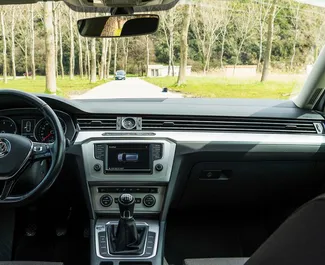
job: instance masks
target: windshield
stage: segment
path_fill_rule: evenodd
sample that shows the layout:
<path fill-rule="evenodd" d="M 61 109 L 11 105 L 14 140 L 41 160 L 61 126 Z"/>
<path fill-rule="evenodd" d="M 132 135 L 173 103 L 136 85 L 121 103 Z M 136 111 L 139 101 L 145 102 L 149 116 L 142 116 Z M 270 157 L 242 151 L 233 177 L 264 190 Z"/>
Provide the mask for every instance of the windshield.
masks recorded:
<path fill-rule="evenodd" d="M 0 64 L 0 88 L 13 88 L 35 93 L 48 93 L 71 99 L 106 98 L 253 98 L 288 99 L 297 96 L 325 42 L 325 13 L 324 8 L 293 1 L 260 0 L 232 1 L 204 0 L 200 1 L 181 1 L 173 8 L 167 11 L 156 12 L 160 17 L 158 30 L 154 34 L 124 38 L 86 38 L 79 35 L 77 28 L 77 20 L 93 16 L 104 16 L 105 14 L 86 14 L 72 11 L 62 2 L 50 2 L 25 5 L 2 6 L 0 12 L 1 17 Z"/>

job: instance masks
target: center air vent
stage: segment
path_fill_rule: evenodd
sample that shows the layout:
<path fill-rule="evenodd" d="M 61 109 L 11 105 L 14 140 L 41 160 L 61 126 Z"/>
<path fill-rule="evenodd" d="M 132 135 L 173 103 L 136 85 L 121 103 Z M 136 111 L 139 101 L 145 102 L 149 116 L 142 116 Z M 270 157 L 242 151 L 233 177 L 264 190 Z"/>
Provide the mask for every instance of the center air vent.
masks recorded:
<path fill-rule="evenodd" d="M 102 118 L 98 119 L 84 118 L 80 118 L 82 119 L 77 119 L 80 129 L 81 130 L 116 130 L 116 118 Z"/>
<path fill-rule="evenodd" d="M 319 121 L 278 119 L 254 118 L 226 117 L 153 117 L 142 117 L 142 130 L 154 130 L 162 131 L 160 130 L 191 131 L 214 131 L 250 132 L 273 133 L 290 133 L 313 134 L 318 134 L 323 133 L 323 124 Z"/>

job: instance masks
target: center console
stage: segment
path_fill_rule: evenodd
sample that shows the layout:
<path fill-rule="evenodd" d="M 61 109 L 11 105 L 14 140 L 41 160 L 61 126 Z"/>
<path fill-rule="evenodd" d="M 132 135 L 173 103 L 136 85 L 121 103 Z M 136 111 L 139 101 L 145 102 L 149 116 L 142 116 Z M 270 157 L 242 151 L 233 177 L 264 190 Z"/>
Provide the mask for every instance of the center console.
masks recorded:
<path fill-rule="evenodd" d="M 91 264 L 127 265 L 136 262 L 155 265 L 155 260 L 161 260 L 162 253 L 158 254 L 163 230 L 159 217 L 164 208 L 164 204 L 172 169 L 176 146 L 174 142 L 167 139 L 128 140 L 124 139 L 112 139 L 108 140 L 89 140 L 81 144 L 88 190 L 88 194 L 95 221 L 93 229 L 93 247 L 95 256 Z M 132 206 L 126 206 L 128 197 Z"/>

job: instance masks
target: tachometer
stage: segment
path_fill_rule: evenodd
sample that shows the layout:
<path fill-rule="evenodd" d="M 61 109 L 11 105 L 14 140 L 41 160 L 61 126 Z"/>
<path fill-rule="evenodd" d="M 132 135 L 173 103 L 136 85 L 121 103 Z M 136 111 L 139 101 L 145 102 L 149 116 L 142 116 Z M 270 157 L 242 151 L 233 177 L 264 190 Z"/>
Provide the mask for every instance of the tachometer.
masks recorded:
<path fill-rule="evenodd" d="M 42 142 L 51 143 L 55 141 L 55 133 L 52 126 L 49 121 L 45 120 L 47 119 L 41 119 L 37 124 L 35 128 L 35 132 L 34 135 L 36 140 L 40 142 Z M 64 133 L 66 133 L 66 126 L 65 122 L 61 119 L 59 118 L 61 124 L 63 129 Z"/>
<path fill-rule="evenodd" d="M 7 117 L 0 117 L 0 133 L 7 133 L 16 134 L 17 132 L 17 127 L 14 121 L 11 119 Z"/>

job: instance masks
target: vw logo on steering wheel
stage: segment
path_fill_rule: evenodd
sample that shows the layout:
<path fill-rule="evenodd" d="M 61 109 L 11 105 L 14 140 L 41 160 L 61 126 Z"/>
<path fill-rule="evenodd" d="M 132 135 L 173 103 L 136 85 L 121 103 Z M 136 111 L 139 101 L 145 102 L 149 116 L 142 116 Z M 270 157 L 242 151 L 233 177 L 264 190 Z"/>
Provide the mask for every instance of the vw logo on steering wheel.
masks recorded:
<path fill-rule="evenodd" d="M 10 151 L 11 146 L 9 141 L 7 139 L 1 138 L 0 139 L 0 158 L 2 158 L 6 156 Z"/>

